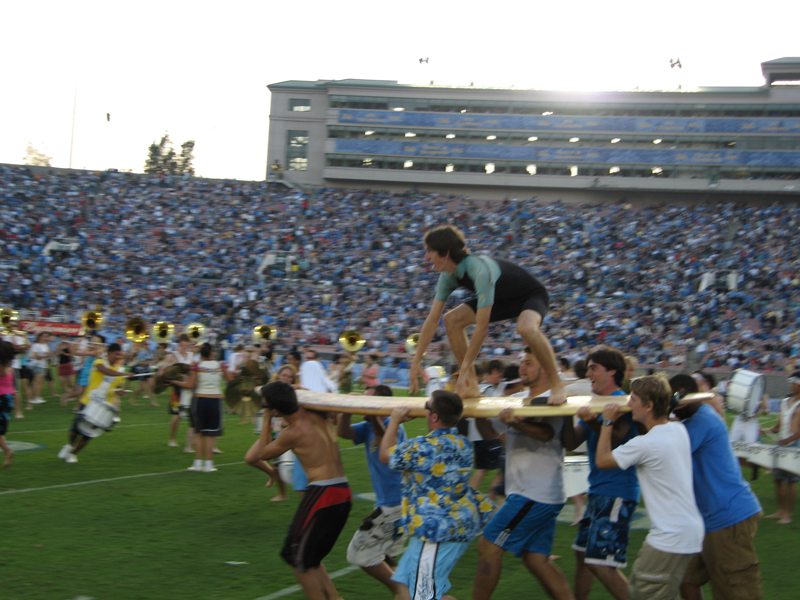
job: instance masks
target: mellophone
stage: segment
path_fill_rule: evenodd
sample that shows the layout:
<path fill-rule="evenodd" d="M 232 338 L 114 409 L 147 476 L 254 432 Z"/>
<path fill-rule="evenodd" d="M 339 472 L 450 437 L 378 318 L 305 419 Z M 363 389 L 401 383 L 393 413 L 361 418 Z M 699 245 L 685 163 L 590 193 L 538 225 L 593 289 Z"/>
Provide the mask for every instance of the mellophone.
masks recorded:
<path fill-rule="evenodd" d="M 738 457 L 746 459 L 749 462 L 770 469 L 779 469 L 793 473 L 800 476 L 800 447 L 790 447 L 767 444 L 739 442 L 734 442 L 733 445 L 734 454 Z"/>

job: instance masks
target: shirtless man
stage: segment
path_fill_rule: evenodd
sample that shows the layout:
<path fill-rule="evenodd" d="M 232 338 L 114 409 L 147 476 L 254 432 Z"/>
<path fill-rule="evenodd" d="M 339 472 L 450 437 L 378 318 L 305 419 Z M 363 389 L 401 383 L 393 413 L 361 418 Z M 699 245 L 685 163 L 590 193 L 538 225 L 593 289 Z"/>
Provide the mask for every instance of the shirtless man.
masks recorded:
<path fill-rule="evenodd" d="M 245 458 L 247 463 L 261 470 L 265 461 L 292 450 L 308 476 L 309 484 L 291 525 L 281 556 L 292 568 L 307 597 L 313 600 L 335 600 L 341 598 L 321 562 L 333 547 L 347 520 L 352 504 L 352 494 L 343 469 L 335 429 L 324 413 L 309 411 L 299 406 L 293 386 L 281 381 L 276 381 L 259 388 L 265 412 L 265 422 L 269 416 L 283 419 L 288 426 L 272 441 L 270 428 L 264 426 L 259 440 L 252 445 Z"/>

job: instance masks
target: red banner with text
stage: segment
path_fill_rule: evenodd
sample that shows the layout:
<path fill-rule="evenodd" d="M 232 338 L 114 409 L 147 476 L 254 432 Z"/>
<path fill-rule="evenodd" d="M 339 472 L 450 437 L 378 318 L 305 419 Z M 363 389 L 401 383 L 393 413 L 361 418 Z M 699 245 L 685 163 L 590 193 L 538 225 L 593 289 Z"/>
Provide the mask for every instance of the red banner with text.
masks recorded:
<path fill-rule="evenodd" d="M 28 333 L 37 335 L 40 333 L 49 333 L 58 336 L 63 335 L 72 336 L 76 336 L 80 335 L 82 325 L 79 323 L 64 323 L 41 321 L 24 321 L 18 321 L 17 328 Z"/>

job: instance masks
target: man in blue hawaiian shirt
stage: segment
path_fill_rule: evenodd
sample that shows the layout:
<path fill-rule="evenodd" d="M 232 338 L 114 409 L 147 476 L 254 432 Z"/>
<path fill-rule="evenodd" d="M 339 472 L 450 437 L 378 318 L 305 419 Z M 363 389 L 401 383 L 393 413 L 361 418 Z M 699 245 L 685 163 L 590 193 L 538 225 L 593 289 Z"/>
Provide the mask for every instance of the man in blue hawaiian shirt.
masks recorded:
<path fill-rule="evenodd" d="M 436 390 L 426 404 L 426 421 L 430 433 L 407 441 L 395 446 L 399 427 L 408 417 L 409 407 L 399 407 L 394 410 L 380 446 L 380 459 L 392 469 L 402 471 L 402 526 L 411 539 L 391 580 L 401 584 L 401 598 L 409 600 L 440 600 L 450 588 L 449 574 L 472 540 L 480 535 L 494 508 L 493 502 L 467 485 L 473 464 L 473 448 L 467 438 L 458 434 L 457 427 L 463 408 L 461 398 L 452 392 Z"/>

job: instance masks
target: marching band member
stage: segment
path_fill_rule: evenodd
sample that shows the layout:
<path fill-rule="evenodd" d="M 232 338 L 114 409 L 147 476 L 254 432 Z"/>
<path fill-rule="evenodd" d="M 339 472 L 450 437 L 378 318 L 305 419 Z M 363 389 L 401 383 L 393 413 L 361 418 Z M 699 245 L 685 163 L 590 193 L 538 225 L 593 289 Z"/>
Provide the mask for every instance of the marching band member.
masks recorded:
<path fill-rule="evenodd" d="M 764 431 L 778 434 L 778 446 L 800 447 L 800 396 L 800 371 L 794 371 L 787 380 L 790 386 L 791 395 L 781 400 L 779 416 L 775 426 Z M 775 469 L 773 472 L 778 508 L 777 512 L 766 518 L 777 518 L 779 524 L 788 524 L 792 522 L 792 515 L 796 492 L 795 485 L 800 479 L 798 475 L 782 469 Z"/>
<path fill-rule="evenodd" d="M 123 367 L 124 353 L 118 343 L 113 343 L 108 346 L 106 359 L 102 357 L 102 346 L 97 347 L 98 356 L 92 364 L 89 382 L 79 401 L 81 409 L 85 407 L 93 400 L 100 400 L 113 404 L 117 387 L 123 379 L 133 374 L 118 370 Z M 69 443 L 64 446 L 58 454 L 58 458 L 65 459 L 67 463 L 78 463 L 77 455 L 88 443 L 91 438 L 82 434 L 78 428 L 78 424 L 82 416 L 78 410 L 75 417 L 72 427 L 69 432 Z"/>
<path fill-rule="evenodd" d="M 173 417 L 170 424 L 170 434 L 168 446 L 173 447 L 178 447 L 176 436 L 180 419 L 189 419 L 192 394 L 191 390 L 174 386 L 168 406 L 168 411 Z M 194 365 L 195 359 L 195 354 L 192 350 L 192 343 L 188 335 L 184 333 L 178 337 L 178 349 L 167 355 L 157 373 L 158 376 L 168 367 L 174 364 Z M 187 432 L 186 446 L 183 453 L 192 453 L 194 431 L 191 425 Z"/>
<path fill-rule="evenodd" d="M 213 346 L 206 342 L 200 348 L 200 361 L 192 365 L 192 371 L 185 381 L 170 380 L 170 384 L 193 392 L 194 396 L 191 403 L 191 424 L 196 433 L 196 451 L 194 463 L 188 469 L 193 471 L 212 472 L 217 470 L 213 465 L 213 452 L 216 440 L 222 433 L 224 421 L 222 403 L 223 396 L 222 379 L 229 381 L 234 377 L 223 364 L 213 358 Z"/>

